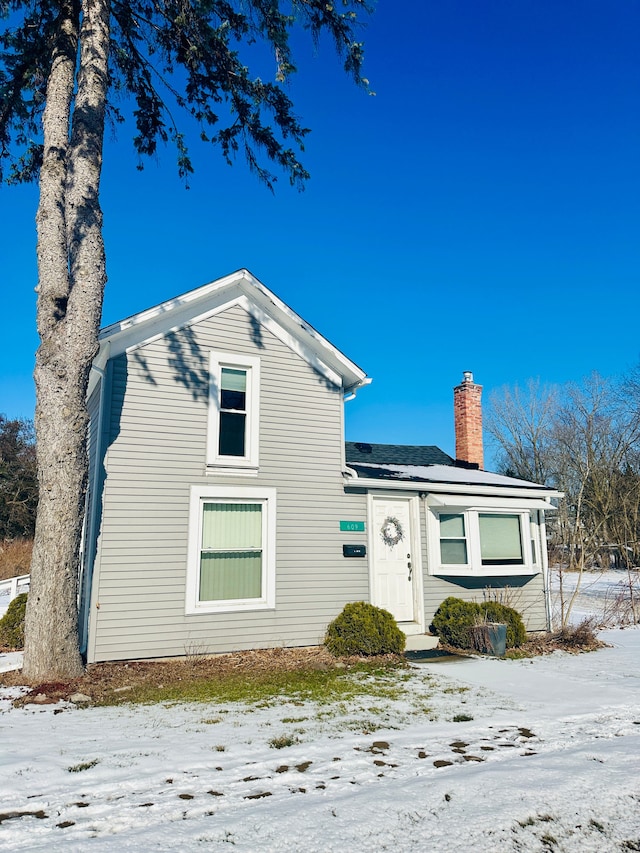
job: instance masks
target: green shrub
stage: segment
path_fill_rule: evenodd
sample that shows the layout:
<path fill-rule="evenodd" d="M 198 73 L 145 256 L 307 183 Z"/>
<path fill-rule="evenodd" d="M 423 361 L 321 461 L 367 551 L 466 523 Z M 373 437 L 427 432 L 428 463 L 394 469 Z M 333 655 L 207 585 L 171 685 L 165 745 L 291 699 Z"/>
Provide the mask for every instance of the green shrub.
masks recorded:
<path fill-rule="evenodd" d="M 472 602 L 466 602 L 456 597 L 448 597 L 440 605 L 433 618 L 431 629 L 445 642 L 458 648 L 466 649 L 471 648 L 471 643 L 468 629 L 477 624 L 481 615 L 479 605 Z"/>
<path fill-rule="evenodd" d="M 23 592 L 11 601 L 4 616 L 0 620 L 0 646 L 5 646 L 10 648 L 19 649 L 24 648 L 24 629 L 27 594 Z"/>
<path fill-rule="evenodd" d="M 506 623 L 507 627 L 506 638 L 506 647 L 511 648 L 518 647 L 525 643 L 527 638 L 526 630 L 520 614 L 514 609 L 508 606 L 492 601 L 487 601 L 479 605 L 481 609 L 489 622 L 493 622 Z"/>
<path fill-rule="evenodd" d="M 360 655 L 369 656 L 392 653 L 399 654 L 404 650 L 406 639 L 390 612 L 361 601 L 347 604 L 342 611 L 328 626 L 325 638 L 325 647 L 336 656 Z"/>
<path fill-rule="evenodd" d="M 514 609 L 496 602 L 484 602 L 480 604 L 469 602 L 453 597 L 444 600 L 434 615 L 431 628 L 443 641 L 458 648 L 467 649 L 473 648 L 468 629 L 484 621 L 506 623 L 507 627 L 506 642 L 507 649 L 517 647 L 526 642 L 526 630 L 520 614 Z"/>

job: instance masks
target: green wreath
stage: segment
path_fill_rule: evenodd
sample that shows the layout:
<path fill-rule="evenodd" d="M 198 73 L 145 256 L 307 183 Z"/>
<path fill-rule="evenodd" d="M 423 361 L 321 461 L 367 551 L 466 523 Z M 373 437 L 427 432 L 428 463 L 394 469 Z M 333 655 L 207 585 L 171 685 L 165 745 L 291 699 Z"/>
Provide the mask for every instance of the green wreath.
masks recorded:
<path fill-rule="evenodd" d="M 393 547 L 404 539 L 404 530 L 399 520 L 395 517 L 391 516 L 387 516 L 384 521 L 380 531 L 383 542 L 389 547 Z"/>

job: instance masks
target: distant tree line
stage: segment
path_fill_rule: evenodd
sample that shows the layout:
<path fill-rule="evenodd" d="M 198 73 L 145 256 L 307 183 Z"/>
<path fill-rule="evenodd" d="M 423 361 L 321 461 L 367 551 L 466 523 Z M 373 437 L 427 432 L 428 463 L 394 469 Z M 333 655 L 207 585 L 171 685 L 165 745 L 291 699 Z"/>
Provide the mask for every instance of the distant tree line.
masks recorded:
<path fill-rule="evenodd" d="M 578 384 L 548 387 L 532 380 L 525 388 L 504 388 L 492 394 L 486 425 L 496 450 L 497 469 L 502 473 L 555 487 L 566 495 L 549 521 L 551 557 L 565 568 L 581 571 L 586 568 L 625 568 L 631 570 L 640 566 L 640 372 L 640 368 L 620 381 L 607 379 L 595 373 Z"/>
<path fill-rule="evenodd" d="M 38 490 L 36 470 L 34 427 L 32 421 L 21 419 L 10 419 L 0 414 L 0 541 L 24 537 L 29 538 L 33 537 L 38 499 Z"/>

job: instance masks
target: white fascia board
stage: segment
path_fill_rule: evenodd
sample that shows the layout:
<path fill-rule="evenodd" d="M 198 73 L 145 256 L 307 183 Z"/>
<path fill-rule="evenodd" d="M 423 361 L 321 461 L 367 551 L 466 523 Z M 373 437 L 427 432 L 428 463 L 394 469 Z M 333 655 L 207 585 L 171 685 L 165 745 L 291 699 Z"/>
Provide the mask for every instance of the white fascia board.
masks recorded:
<path fill-rule="evenodd" d="M 235 297 L 223 290 L 207 302 L 206 310 L 194 314 L 194 304 L 182 305 L 175 308 L 170 315 L 156 315 L 148 318 L 143 326 L 134 325 L 128 326 L 117 332 L 109 339 L 111 343 L 111 355 L 115 357 L 124 352 L 131 352 L 156 340 L 207 319 L 228 309 L 241 302 L 243 296 L 237 295 Z"/>
<path fill-rule="evenodd" d="M 134 350 L 163 336 L 199 322 L 239 303 L 260 322 L 334 384 L 348 390 L 353 390 L 371 381 L 363 371 L 272 293 L 247 270 L 240 270 L 227 276 L 104 328 L 100 334 L 101 343 L 111 341 L 111 356 Z"/>
<path fill-rule="evenodd" d="M 341 375 L 331 368 L 320 359 L 317 352 L 305 344 L 300 338 L 295 336 L 278 322 L 268 313 L 245 296 L 240 302 L 250 315 L 318 372 L 339 388 L 343 386 L 343 379 Z"/>
<path fill-rule="evenodd" d="M 553 505 L 545 502 L 552 498 L 561 497 L 562 493 L 549 489 L 534 489 L 475 485 L 471 487 L 467 485 L 446 483 L 372 479 L 359 477 L 343 477 L 343 485 L 355 488 L 364 488 L 372 490 L 414 491 L 426 494 L 437 493 L 461 495 L 468 495 L 472 500 L 475 495 L 487 495 L 495 498 L 508 497 L 544 500 L 546 508 L 553 510 Z"/>
<path fill-rule="evenodd" d="M 239 283 L 247 272 L 246 270 L 240 270 L 231 274 L 164 302 L 108 326 L 101 330 L 100 338 L 113 338 L 124 332 L 150 324 L 156 320 L 166 318 L 169 313 L 177 313 L 187 306 L 191 307 L 197 301 L 206 299 L 217 291 L 225 289 L 231 285 Z M 148 337 L 148 331 L 138 333 L 144 338 Z M 172 317 L 170 325 L 174 326 L 176 322 Z"/>
<path fill-rule="evenodd" d="M 293 339 L 301 340 L 309 351 L 314 351 L 320 359 L 342 377 L 345 390 L 351 390 L 370 383 L 365 372 L 349 359 L 314 328 L 254 277 L 249 273 L 241 285 L 250 298 L 261 305 L 266 315 L 273 315 L 273 308 L 276 308 L 276 319 L 279 326 L 288 331 Z"/>

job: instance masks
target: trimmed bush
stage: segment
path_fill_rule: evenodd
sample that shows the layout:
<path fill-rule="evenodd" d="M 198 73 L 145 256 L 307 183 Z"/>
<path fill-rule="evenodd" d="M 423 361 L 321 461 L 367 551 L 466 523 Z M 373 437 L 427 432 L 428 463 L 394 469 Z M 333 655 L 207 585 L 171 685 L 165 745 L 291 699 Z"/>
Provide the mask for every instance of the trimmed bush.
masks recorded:
<path fill-rule="evenodd" d="M 11 601 L 4 616 L 0 620 L 0 646 L 4 646 L 15 649 L 20 649 L 24 647 L 24 629 L 27 594 L 23 592 Z"/>
<path fill-rule="evenodd" d="M 488 622 L 493 622 L 506 623 L 507 627 L 506 640 L 506 647 L 511 648 L 518 647 L 525 643 L 527 638 L 526 630 L 520 614 L 514 609 L 508 606 L 492 601 L 487 601 L 479 605 L 484 614 Z"/>
<path fill-rule="evenodd" d="M 468 649 L 474 647 L 468 632 L 470 628 L 484 621 L 506 623 L 507 627 L 506 646 L 512 648 L 522 645 L 526 640 L 526 630 L 520 614 L 514 609 L 496 602 L 484 602 L 479 604 L 452 597 L 444 600 L 434 615 L 431 628 L 443 641 L 457 648 Z"/>
<path fill-rule="evenodd" d="M 478 623 L 481 616 L 479 605 L 473 602 L 467 602 L 455 597 L 447 597 L 439 607 L 434 616 L 431 628 L 444 642 L 457 648 L 468 649 L 472 647 L 469 635 L 469 629 Z"/>
<path fill-rule="evenodd" d="M 406 638 L 390 612 L 361 601 L 346 604 L 342 612 L 328 625 L 324 643 L 327 650 L 336 656 L 347 656 L 351 655 L 370 656 L 402 653 L 405 647 Z"/>

